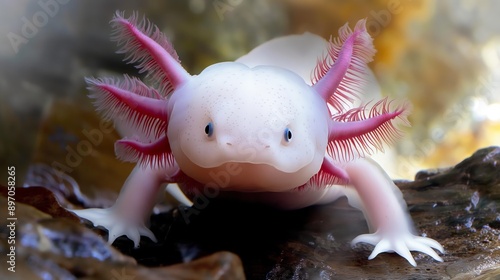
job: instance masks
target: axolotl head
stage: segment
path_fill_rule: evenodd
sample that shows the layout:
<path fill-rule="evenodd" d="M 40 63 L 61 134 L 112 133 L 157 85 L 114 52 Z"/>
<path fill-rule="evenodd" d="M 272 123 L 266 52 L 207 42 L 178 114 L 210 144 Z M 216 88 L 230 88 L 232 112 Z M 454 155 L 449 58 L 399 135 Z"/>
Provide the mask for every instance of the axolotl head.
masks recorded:
<path fill-rule="evenodd" d="M 173 155 L 181 170 L 187 175 L 204 184 L 215 182 L 222 188 L 244 191 L 280 191 L 294 188 L 304 184 L 320 169 L 328 142 L 328 123 L 329 113 L 325 102 L 301 77 L 290 71 L 278 67 L 260 66 L 252 68 L 236 62 L 227 62 L 212 65 L 177 89 L 169 100 L 169 121 L 167 134 Z"/>

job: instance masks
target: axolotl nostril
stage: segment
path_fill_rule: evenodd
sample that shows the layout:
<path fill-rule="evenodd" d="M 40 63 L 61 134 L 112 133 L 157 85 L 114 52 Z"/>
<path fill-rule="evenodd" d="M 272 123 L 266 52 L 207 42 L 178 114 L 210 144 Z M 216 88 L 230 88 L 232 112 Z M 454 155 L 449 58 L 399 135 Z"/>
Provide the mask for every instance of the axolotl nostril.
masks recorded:
<path fill-rule="evenodd" d="M 107 209 L 72 210 L 79 216 L 109 230 L 109 242 L 122 235 L 127 235 L 138 246 L 141 234 L 156 241 L 155 235 L 145 226 L 164 183 L 174 183 L 188 195 L 207 186 L 216 187 L 222 196 L 272 204 L 277 207 L 293 209 L 331 202 L 342 196 L 347 196 L 350 204 L 364 212 L 371 233 L 357 236 L 352 243 L 365 242 L 375 246 L 370 259 L 382 252 L 395 252 L 407 259 L 412 265 L 416 265 L 410 251 L 421 251 L 442 262 L 433 248 L 443 252 L 442 246 L 432 239 L 414 235 L 411 220 L 401 193 L 379 165 L 365 157 L 377 150 L 381 150 L 384 143 L 393 141 L 401 132 L 396 125 L 398 121 L 407 122 L 408 106 L 393 106 L 391 101 L 383 99 L 371 105 L 354 106 L 354 100 L 362 99 L 362 86 L 366 81 L 367 63 L 371 61 L 375 51 L 362 19 L 352 31 L 346 24 L 339 31 L 339 37 L 328 42 L 318 36 L 308 34 L 285 37 L 262 45 L 246 56 L 234 62 L 217 63 L 208 67 L 198 75 L 190 75 L 181 65 L 177 55 L 171 44 L 158 28 L 146 20 L 139 21 L 137 13 L 126 19 L 120 12 L 111 20 L 115 31 L 114 38 L 130 63 L 136 63 L 141 72 L 145 72 L 156 87 L 147 85 L 137 78 L 125 76 L 120 80 L 109 78 L 88 78 L 87 82 L 97 109 L 105 118 L 113 120 L 116 126 L 126 137 L 116 143 L 115 148 L 118 158 L 138 164 L 127 180 L 114 206 Z M 286 42 L 290 44 L 306 37 L 311 42 L 324 42 L 325 55 L 320 52 L 309 82 L 297 67 L 291 66 L 296 57 L 277 63 L 273 63 L 272 47 Z M 177 188 L 176 196 L 186 204 L 190 203 Z M 276 56 L 284 54 L 287 50 L 273 50 Z M 218 180 L 217 174 L 225 174 L 225 180 Z M 252 56 L 253 52 L 261 54 L 258 59 Z"/>

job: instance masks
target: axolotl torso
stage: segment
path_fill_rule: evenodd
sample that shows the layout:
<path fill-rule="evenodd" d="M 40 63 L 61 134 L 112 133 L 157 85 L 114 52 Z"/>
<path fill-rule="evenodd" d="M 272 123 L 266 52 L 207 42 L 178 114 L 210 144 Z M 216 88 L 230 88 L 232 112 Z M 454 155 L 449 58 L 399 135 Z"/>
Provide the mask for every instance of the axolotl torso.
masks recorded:
<path fill-rule="evenodd" d="M 115 121 L 115 125 L 128 137 L 118 141 L 115 147 L 118 158 L 139 163 L 126 182 L 114 206 L 107 209 L 73 210 L 80 216 L 108 229 L 110 243 L 118 236 L 126 235 L 138 246 L 140 236 L 144 235 L 156 241 L 154 234 L 145 227 L 163 183 L 175 183 L 188 195 L 208 189 L 242 199 L 271 203 L 275 206 L 290 209 L 331 202 L 343 195 L 347 196 L 350 204 L 362 210 L 368 222 L 371 233 L 357 236 L 352 243 L 365 242 L 376 246 L 369 259 L 382 252 L 396 252 L 416 266 L 410 250 L 420 251 L 442 261 L 432 248 L 443 251 L 439 243 L 429 238 L 417 236 L 412 233 L 412 223 L 400 192 L 383 170 L 374 161 L 363 158 L 399 134 L 394 122 L 405 119 L 408 107 L 402 106 L 391 109 L 391 103 L 384 98 L 369 108 L 365 105 L 355 108 L 347 108 L 360 93 L 360 86 L 365 80 L 364 72 L 375 51 L 362 20 L 351 30 L 347 25 L 340 29 L 338 38 L 325 44 L 327 53 L 314 68 L 312 81 L 308 82 L 296 72 L 274 65 L 253 65 L 247 65 L 248 57 L 235 62 L 223 62 L 208 67 L 198 75 L 190 75 L 182 67 L 172 46 L 158 28 L 146 21 L 138 22 L 136 14 L 127 20 L 118 12 L 112 22 L 116 33 L 115 39 L 131 62 L 136 63 L 158 87 L 150 87 L 138 79 L 126 76 L 120 81 L 108 78 L 86 80 L 98 110 L 107 118 Z M 177 192 L 177 197 L 188 205 L 188 200 Z"/>

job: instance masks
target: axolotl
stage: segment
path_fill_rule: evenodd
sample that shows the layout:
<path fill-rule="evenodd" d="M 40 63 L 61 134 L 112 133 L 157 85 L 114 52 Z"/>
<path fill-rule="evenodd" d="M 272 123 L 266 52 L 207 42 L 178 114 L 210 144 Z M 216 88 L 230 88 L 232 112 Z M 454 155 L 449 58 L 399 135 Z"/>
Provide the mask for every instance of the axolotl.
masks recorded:
<path fill-rule="evenodd" d="M 192 195 L 208 189 L 227 197 L 271 204 L 284 209 L 297 209 L 313 205 L 329 203 L 343 196 L 347 196 L 349 203 L 363 212 L 371 232 L 352 239 L 352 244 L 364 242 L 375 246 L 368 259 L 375 258 L 380 252 L 396 252 L 412 264 L 417 264 L 409 251 L 420 251 L 439 261 L 443 261 L 434 249 L 443 253 L 443 247 L 435 240 L 415 234 L 412 221 L 400 191 L 379 165 L 367 157 L 401 134 L 397 121 L 405 123 L 409 108 L 405 104 L 396 106 L 386 98 L 370 105 L 353 106 L 355 100 L 362 99 L 362 84 L 366 83 L 368 66 L 375 52 L 371 38 L 366 29 L 364 20 L 360 20 L 352 30 L 346 23 L 339 31 L 339 37 L 329 41 L 312 34 L 305 34 L 311 41 L 324 40 L 326 53 L 317 53 L 317 60 L 309 81 L 296 71 L 285 66 L 296 58 L 291 57 L 280 65 L 272 65 L 272 55 L 253 61 L 248 55 L 234 62 L 222 62 L 209 66 L 197 75 L 190 75 L 181 65 L 177 54 L 165 35 L 153 24 L 145 19 L 140 20 L 136 12 L 129 18 L 118 12 L 111 22 L 114 29 L 114 39 L 130 63 L 136 63 L 141 73 L 145 72 L 153 87 L 127 74 L 122 79 L 108 78 L 86 78 L 97 110 L 107 119 L 113 120 L 116 126 L 126 137 L 116 142 L 115 151 L 119 159 L 138 163 L 129 176 L 115 204 L 111 208 L 74 210 L 77 215 L 109 230 L 108 242 L 112 243 L 118 236 L 125 235 L 138 246 L 141 235 L 156 241 L 155 235 L 146 227 L 159 192 L 164 191 L 165 183 L 176 184 L 183 192 L 177 196 L 188 205 L 189 201 L 183 194 Z M 256 52 L 266 53 L 265 49 L 274 43 L 264 43 Z"/>

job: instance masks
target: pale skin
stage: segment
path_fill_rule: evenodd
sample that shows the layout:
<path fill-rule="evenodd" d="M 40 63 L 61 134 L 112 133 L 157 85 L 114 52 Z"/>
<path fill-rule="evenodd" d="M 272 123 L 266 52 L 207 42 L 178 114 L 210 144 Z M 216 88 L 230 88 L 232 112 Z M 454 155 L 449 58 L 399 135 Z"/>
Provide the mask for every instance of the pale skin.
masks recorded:
<path fill-rule="evenodd" d="M 122 235 L 127 235 L 138 246 L 141 234 L 157 241 L 154 235 L 147 227 L 147 221 L 165 183 L 177 183 L 180 189 L 171 184 L 167 190 L 173 194 L 184 204 L 191 204 L 181 191 L 189 195 L 210 187 L 223 197 L 271 204 L 282 209 L 296 209 L 318 204 L 329 203 L 342 196 L 347 196 L 350 204 L 364 212 L 371 233 L 357 236 L 352 243 L 365 242 L 375 246 L 370 259 L 382 252 L 396 252 L 416 266 L 410 251 L 420 251 L 439 261 L 443 261 L 433 249 L 443 252 L 441 245 L 432 239 L 415 235 L 412 228 L 412 222 L 400 192 L 378 164 L 371 160 L 362 158 L 399 133 L 393 123 L 398 119 L 404 121 L 408 109 L 403 106 L 393 108 L 384 100 L 375 104 L 369 109 L 362 107 L 349 110 L 343 108 L 359 94 L 357 84 L 363 82 L 363 69 L 375 51 L 362 21 L 352 31 L 346 26 L 340 30 L 339 40 L 329 44 L 328 55 L 317 64 L 312 83 L 308 83 L 298 74 L 277 65 L 249 65 L 243 61 L 221 63 L 210 66 L 198 75 L 192 76 L 182 68 L 172 47 L 159 31 L 145 29 L 145 25 L 137 22 L 136 16 L 126 19 L 118 13 L 113 22 L 122 51 L 131 55 L 130 60 L 139 64 L 161 87 L 157 90 L 147 86 L 138 80 L 126 77 L 123 83 L 108 79 L 87 79 L 97 108 L 105 117 L 125 126 L 132 137 L 118 141 L 116 145 L 117 155 L 123 160 L 139 162 L 127 180 L 114 206 L 107 209 L 74 210 L 79 216 L 109 230 L 109 242 Z"/>

